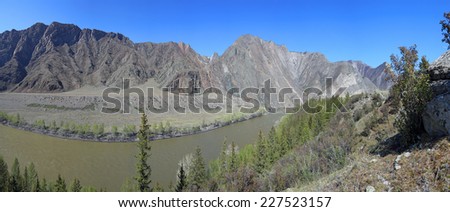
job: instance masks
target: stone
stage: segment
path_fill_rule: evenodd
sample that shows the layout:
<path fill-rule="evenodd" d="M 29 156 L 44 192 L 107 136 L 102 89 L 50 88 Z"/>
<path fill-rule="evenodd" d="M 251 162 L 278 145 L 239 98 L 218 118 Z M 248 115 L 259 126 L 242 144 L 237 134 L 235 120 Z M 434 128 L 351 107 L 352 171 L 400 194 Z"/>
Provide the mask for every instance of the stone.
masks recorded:
<path fill-rule="evenodd" d="M 406 158 L 410 157 L 411 153 L 410 152 L 406 152 L 405 154 L 404 152 L 404 155 Z"/>
<path fill-rule="evenodd" d="M 428 103 L 423 114 L 423 119 L 424 127 L 427 133 L 434 137 L 439 137 L 446 136 L 450 135 L 450 94 L 445 94 L 437 96 Z"/>
<path fill-rule="evenodd" d="M 394 163 L 394 170 L 398 170 L 401 169 L 401 165 L 400 167 L 399 163 L 401 159 L 402 155 L 398 155 L 395 160 Z"/>
<path fill-rule="evenodd" d="M 430 80 L 434 81 L 437 80 L 450 80 L 450 67 L 449 67 L 437 66 L 439 67 L 434 67 L 429 69 L 428 71 L 429 77 L 430 75 Z"/>
<path fill-rule="evenodd" d="M 365 191 L 368 192 L 375 192 L 376 191 L 374 187 L 370 185 L 368 186 L 367 186 Z"/>
<path fill-rule="evenodd" d="M 430 84 L 430 86 L 433 92 L 433 95 L 436 96 L 444 94 L 450 93 L 450 80 L 435 80 L 437 81 L 432 81 Z"/>

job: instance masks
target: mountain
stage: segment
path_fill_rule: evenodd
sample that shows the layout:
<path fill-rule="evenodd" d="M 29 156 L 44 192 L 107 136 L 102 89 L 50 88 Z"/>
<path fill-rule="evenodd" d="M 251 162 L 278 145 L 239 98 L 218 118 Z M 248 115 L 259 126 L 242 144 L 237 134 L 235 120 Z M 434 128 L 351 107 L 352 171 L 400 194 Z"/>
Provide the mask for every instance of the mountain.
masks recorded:
<path fill-rule="evenodd" d="M 120 85 L 123 78 L 129 78 L 134 84 L 141 84 L 152 78 L 162 87 L 172 87 L 175 91 L 187 88 L 191 91 L 196 88 L 202 89 L 213 86 L 224 90 L 233 87 L 243 88 L 252 86 L 261 87 L 267 79 L 271 79 L 272 85 L 277 88 L 292 87 L 299 95 L 304 88 L 315 86 L 323 87 L 326 77 L 333 77 L 335 87 L 347 86 L 350 93 L 369 92 L 378 89 L 388 89 L 391 82 L 385 81 L 384 64 L 374 69 L 361 62 L 354 61 L 330 62 L 321 53 L 306 53 L 290 52 L 287 48 L 251 35 L 244 35 L 234 42 L 221 56 L 215 54 L 211 57 L 200 56 L 188 44 L 171 42 L 165 43 L 134 43 L 122 34 L 105 32 L 93 29 L 81 29 L 75 25 L 54 22 L 49 25 L 38 23 L 25 30 L 13 30 L 0 33 L 0 91 L 23 92 L 60 92 L 73 90 L 87 85 L 96 86 L 107 86 Z"/>

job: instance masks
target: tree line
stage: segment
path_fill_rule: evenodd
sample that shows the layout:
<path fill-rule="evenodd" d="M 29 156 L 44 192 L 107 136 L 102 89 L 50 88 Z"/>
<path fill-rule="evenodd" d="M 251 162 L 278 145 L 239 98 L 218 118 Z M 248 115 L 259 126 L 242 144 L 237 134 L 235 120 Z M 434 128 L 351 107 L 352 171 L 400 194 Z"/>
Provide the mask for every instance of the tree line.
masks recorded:
<path fill-rule="evenodd" d="M 16 157 L 10 169 L 9 170 L 8 165 L 1 155 L 0 157 L 0 192 L 70 192 L 93 192 L 98 190 L 93 187 L 87 186 L 82 186 L 80 181 L 76 177 L 72 182 L 67 182 L 62 176 L 58 174 L 56 181 L 50 181 L 43 177 L 40 177 L 35 167 L 34 163 L 32 163 L 28 166 L 25 166 L 22 170 L 19 162 Z"/>

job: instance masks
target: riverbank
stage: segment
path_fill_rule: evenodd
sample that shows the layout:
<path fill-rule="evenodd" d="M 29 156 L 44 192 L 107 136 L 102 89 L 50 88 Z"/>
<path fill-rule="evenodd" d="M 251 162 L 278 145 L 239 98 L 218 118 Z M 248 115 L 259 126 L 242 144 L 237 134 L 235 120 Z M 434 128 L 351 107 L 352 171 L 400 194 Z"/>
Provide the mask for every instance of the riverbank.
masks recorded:
<path fill-rule="evenodd" d="M 8 164 L 12 164 L 16 157 L 25 166 L 33 162 L 39 172 L 41 179 L 45 177 L 49 181 L 55 181 L 59 173 L 70 183 L 75 177 L 80 180 L 82 185 L 91 186 L 108 191 L 121 191 L 121 187 L 127 179 L 131 179 L 136 175 L 135 163 L 138 149 L 135 142 L 90 142 L 58 138 L 21 130 L 0 124 L 0 153 Z M 171 182 L 175 183 L 179 163 L 185 156 L 194 152 L 196 147 L 201 147 L 206 164 L 218 157 L 225 137 L 228 142 L 235 142 L 236 146 L 242 147 L 256 142 L 259 131 L 267 133 L 283 114 L 273 114 L 269 113 L 263 116 L 244 121 L 199 134 L 152 141 L 151 157 L 149 161 L 152 168 L 152 182 L 159 182 L 161 186 L 167 188 Z"/>
<path fill-rule="evenodd" d="M 137 141 L 137 131 L 135 125 L 125 125 L 121 132 L 118 132 L 118 129 L 111 128 L 110 132 L 104 132 L 105 125 L 95 125 L 91 126 L 86 124 L 82 125 L 66 126 L 62 121 L 59 127 L 53 122 L 47 126 L 43 120 L 37 121 L 33 124 L 28 123 L 19 116 L 21 114 L 9 115 L 0 111 L 0 124 L 17 129 L 49 136 L 65 139 L 100 142 L 133 142 Z M 168 126 L 163 126 L 161 122 L 159 129 L 155 128 L 152 128 L 152 135 L 149 137 L 152 141 L 186 136 L 198 134 L 210 131 L 236 123 L 245 121 L 265 115 L 266 112 L 259 111 L 254 114 L 233 116 L 233 115 L 225 120 L 217 120 L 211 123 L 196 126 L 180 128 Z"/>

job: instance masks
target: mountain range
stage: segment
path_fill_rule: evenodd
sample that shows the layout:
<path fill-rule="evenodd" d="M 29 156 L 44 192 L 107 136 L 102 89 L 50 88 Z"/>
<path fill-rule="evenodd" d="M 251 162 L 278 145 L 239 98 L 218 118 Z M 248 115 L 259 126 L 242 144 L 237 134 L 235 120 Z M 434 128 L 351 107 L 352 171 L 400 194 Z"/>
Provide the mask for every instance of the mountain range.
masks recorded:
<path fill-rule="evenodd" d="M 0 34 L 0 91 L 35 93 L 64 92 L 87 86 L 116 86 L 121 84 L 123 78 L 129 78 L 135 84 L 141 84 L 152 78 L 156 81 L 159 87 L 170 87 L 175 90 L 188 88 L 191 92 L 196 88 L 204 89 L 210 87 L 215 87 L 225 90 L 234 87 L 240 88 L 249 87 L 262 87 L 268 78 L 275 88 L 290 87 L 297 93 L 308 87 L 322 87 L 325 83 L 325 78 L 330 77 L 334 79 L 334 87 L 348 87 L 347 92 L 352 93 L 371 92 L 378 89 L 383 90 L 388 89 L 393 82 L 385 80 L 388 75 L 384 71 L 386 64 L 373 68 L 359 61 L 329 62 L 322 53 L 292 52 L 285 47 L 252 35 L 242 35 L 221 55 L 216 53 L 209 57 L 200 55 L 184 42 L 150 43 L 135 43 L 121 33 L 109 33 L 94 29 L 81 29 L 75 25 L 54 22 L 49 25 L 37 23 L 27 29 L 6 31 Z"/>

